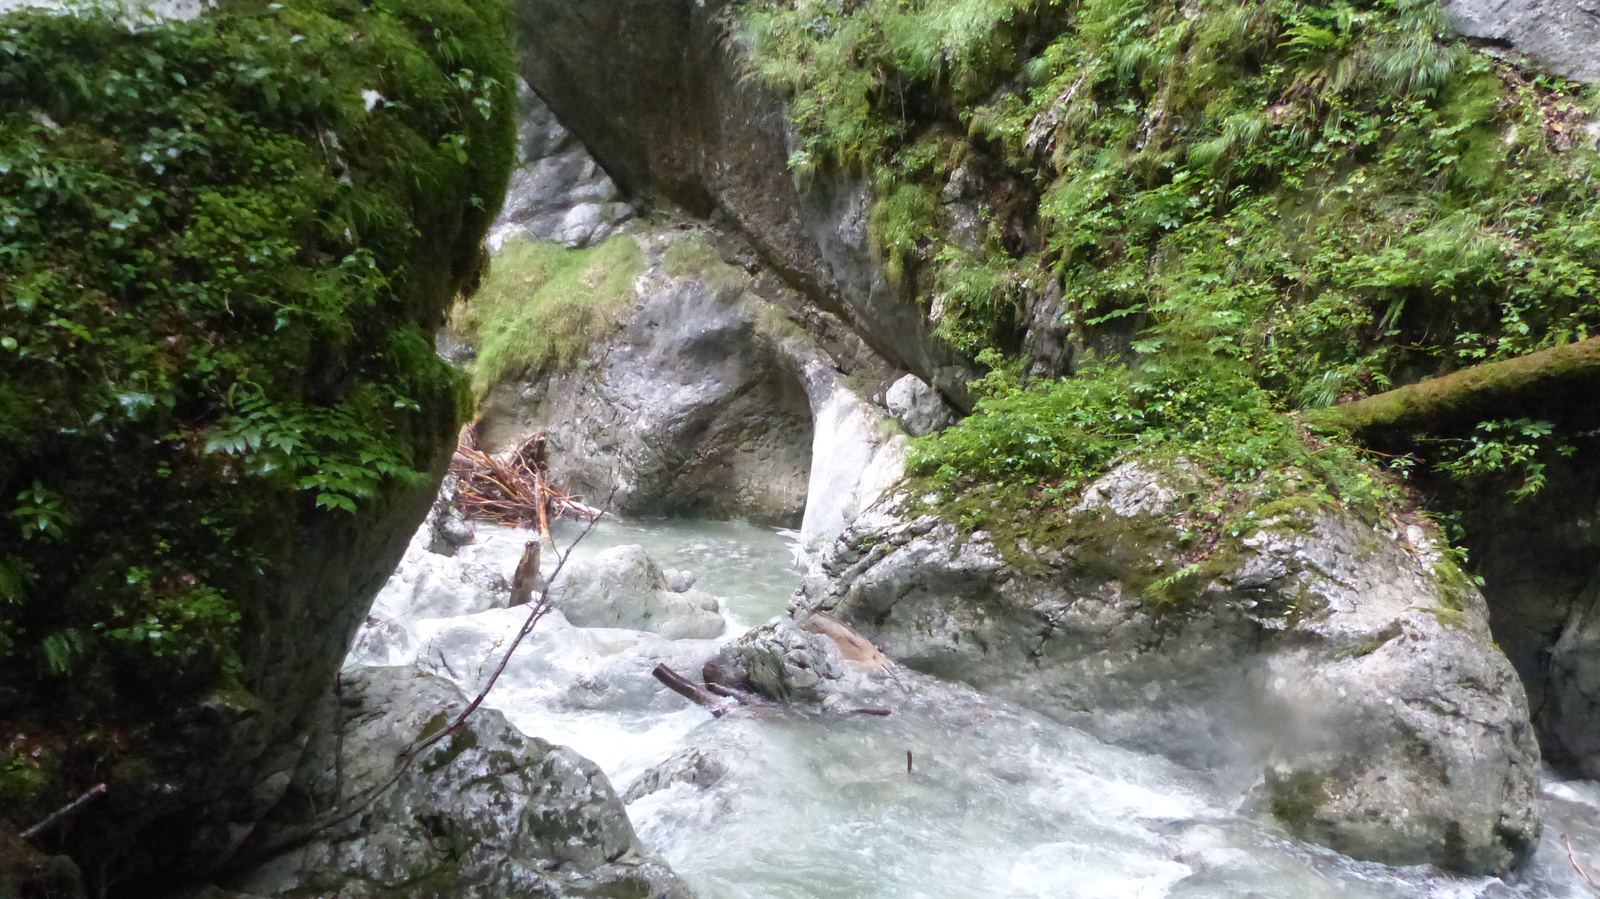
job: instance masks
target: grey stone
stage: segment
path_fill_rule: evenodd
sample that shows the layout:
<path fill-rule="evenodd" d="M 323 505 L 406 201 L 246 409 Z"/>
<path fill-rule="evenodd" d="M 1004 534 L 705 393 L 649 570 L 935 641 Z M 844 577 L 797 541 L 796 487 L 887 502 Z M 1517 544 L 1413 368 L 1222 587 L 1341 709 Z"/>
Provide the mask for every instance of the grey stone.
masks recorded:
<path fill-rule="evenodd" d="M 1435 550 L 1332 511 L 1276 522 L 1241 543 L 1238 563 L 1198 584 L 1179 605 L 1129 585 L 1150 580 L 1140 571 L 1181 571 L 1183 538 L 1168 518 L 1195 489 L 1192 471 L 1165 478 L 1150 467 L 1124 467 L 1093 484 L 1078 514 L 1084 536 L 1052 554 L 1032 549 L 1033 573 L 1017 571 L 982 532 L 965 537 L 938 520 L 858 522 L 823 556 L 805 582 L 799 610 L 829 611 L 852 623 L 896 660 L 924 672 L 962 681 L 1124 746 L 1156 751 L 1203 771 L 1248 799 L 1247 806 L 1279 818 L 1292 832 L 1356 857 L 1394 864 L 1434 863 L 1458 871 L 1498 874 L 1527 856 L 1540 833 L 1534 800 L 1540 761 L 1521 684 L 1489 634 L 1483 600 L 1469 587 L 1441 584 Z"/>
<path fill-rule="evenodd" d="M 793 131 L 781 97 L 748 78 L 737 40 L 729 34 L 724 0 L 607 0 L 577 4 L 562 0 L 530 0 L 518 6 L 524 77 L 627 193 L 703 217 L 724 216 L 818 308 L 849 322 L 876 353 L 938 387 L 960 408 L 969 404 L 970 364 L 934 334 L 934 324 L 904 286 L 886 277 L 873 252 L 866 225 L 867 186 L 857 178 L 827 172 L 800 185 L 788 169 Z"/>
<path fill-rule="evenodd" d="M 1600 3 L 1595 0 L 1447 0 L 1445 8 L 1454 27 L 1465 35 L 1490 41 L 1507 43 L 1552 73 L 1579 81 L 1590 82 L 1600 81 Z"/>
<path fill-rule="evenodd" d="M 631 804 L 639 799 L 681 783 L 705 789 L 715 785 L 728 773 L 727 765 L 714 756 L 699 748 L 691 748 L 669 758 L 639 776 L 629 785 L 624 794 L 624 801 Z"/>
<path fill-rule="evenodd" d="M 663 573 L 641 545 L 625 545 L 604 550 L 591 557 L 574 560 L 554 579 L 549 592 L 550 600 L 572 624 L 582 627 L 611 627 L 647 631 L 674 639 L 715 638 L 727 628 L 715 597 L 697 590 L 670 591 Z"/>
<path fill-rule="evenodd" d="M 696 578 L 693 572 L 686 570 L 664 569 L 662 573 L 666 589 L 672 592 L 681 593 L 688 591 L 696 582 Z"/>
<path fill-rule="evenodd" d="M 458 482 L 454 475 L 449 475 L 445 480 L 424 524 L 429 533 L 428 550 L 436 554 L 448 556 L 454 555 L 459 548 L 472 542 L 474 535 L 474 527 L 465 517 L 456 501 Z"/>
<path fill-rule="evenodd" d="M 639 282 L 639 300 L 613 337 L 598 342 L 589 353 L 592 363 L 495 386 L 480 404 L 479 445 L 501 451 L 534 432 L 548 435 L 551 481 L 596 503 L 610 496 L 613 509 L 623 515 L 738 518 L 836 536 L 846 519 L 873 501 L 888 476 L 891 452 L 874 468 L 880 450 L 895 444 L 882 414 L 859 397 L 834 360 L 832 338 L 797 326 L 790 307 L 757 296 L 749 274 L 716 258 L 697 258 L 691 265 L 674 256 L 693 235 L 640 233 L 650 270 Z M 883 363 L 852 356 L 863 372 Z M 706 257 L 704 244 L 685 255 Z"/>
<path fill-rule="evenodd" d="M 497 711 L 480 708 L 463 727 L 424 752 L 362 814 L 322 832 L 309 843 L 270 860 L 224 886 L 268 899 L 375 899 L 397 895 L 497 899 L 508 896 L 589 897 L 638 897 L 642 899 L 692 899 L 692 892 L 639 843 L 621 803 L 601 770 L 570 750 L 522 735 Z M 347 678 L 341 693 L 342 765 L 336 767 L 331 704 L 322 729 L 297 773 L 291 795 L 257 839 L 268 842 L 302 816 L 334 807 L 336 789 L 349 797 L 383 782 L 394 772 L 397 759 L 413 742 L 438 731 L 463 710 L 467 699 L 448 681 L 407 668 L 371 668 Z"/>
<path fill-rule="evenodd" d="M 723 676 L 727 683 L 748 688 L 776 700 L 808 702 L 821 701 L 826 694 L 826 682 L 839 679 L 844 673 L 843 658 L 836 644 L 826 636 L 804 631 L 788 620 L 779 618 L 758 627 L 723 647 L 720 654 Z"/>
<path fill-rule="evenodd" d="M 520 164 L 513 174 L 500 216 L 490 231 L 489 245 L 496 249 L 511 237 L 558 243 L 575 249 L 599 243 L 634 215 L 632 207 L 620 200 L 616 186 L 585 149 L 556 119 L 541 99 L 519 78 L 518 95 L 523 110 L 519 121 Z"/>
<path fill-rule="evenodd" d="M 893 383 L 885 395 L 885 403 L 896 421 L 912 436 L 926 436 L 952 424 L 956 418 L 935 389 L 914 375 L 908 374 Z"/>

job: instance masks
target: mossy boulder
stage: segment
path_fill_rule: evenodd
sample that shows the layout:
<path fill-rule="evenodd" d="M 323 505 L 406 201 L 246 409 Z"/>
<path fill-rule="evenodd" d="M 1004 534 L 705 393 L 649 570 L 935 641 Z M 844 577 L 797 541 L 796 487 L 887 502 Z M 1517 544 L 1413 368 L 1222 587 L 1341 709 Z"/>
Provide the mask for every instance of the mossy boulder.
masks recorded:
<path fill-rule="evenodd" d="M 302 745 L 308 704 L 326 689 L 365 610 L 429 507 L 460 420 L 463 385 L 432 351 L 431 336 L 455 296 L 475 284 L 483 238 L 507 183 L 514 149 L 514 91 L 505 7 L 493 0 L 399 0 L 374 4 L 292 0 L 282 3 L 228 2 L 191 20 L 126 20 L 110 11 L 13 10 L 0 16 L 0 716 L 8 730 L 0 750 L 0 817 L 25 828 L 99 781 L 109 789 L 47 838 L 85 864 L 92 888 L 135 891 L 202 874 L 227 856 L 277 797 Z"/>
<path fill-rule="evenodd" d="M 1483 600 L 1444 566 L 1434 535 L 1420 525 L 1366 523 L 1350 512 L 1329 508 L 1281 509 L 1249 534 L 1207 536 L 1203 521 L 1187 518 L 1209 487 L 1192 472 L 1130 463 L 1095 481 L 1053 524 L 1037 509 L 996 530 L 966 533 L 934 516 L 903 518 L 880 513 L 857 522 L 808 575 L 800 607 L 842 616 L 901 663 L 996 694 L 1115 743 L 1158 752 L 1201 770 L 1292 833 L 1356 857 L 1400 865 L 1427 863 L 1469 873 L 1502 873 L 1528 857 L 1540 832 L 1535 800 L 1540 761 L 1521 684 L 1489 635 Z"/>

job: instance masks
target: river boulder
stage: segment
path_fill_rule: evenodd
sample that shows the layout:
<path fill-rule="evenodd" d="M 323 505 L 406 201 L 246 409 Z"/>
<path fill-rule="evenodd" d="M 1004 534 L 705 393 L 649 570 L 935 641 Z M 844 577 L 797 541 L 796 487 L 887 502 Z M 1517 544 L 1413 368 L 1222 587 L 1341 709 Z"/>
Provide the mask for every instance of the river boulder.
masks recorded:
<path fill-rule="evenodd" d="M 851 527 L 809 574 L 799 606 L 843 617 L 909 667 L 971 684 L 1118 744 L 1161 752 L 1237 788 L 1247 807 L 1277 819 L 1290 832 L 1354 856 L 1394 864 L 1432 863 L 1471 873 L 1501 873 L 1528 856 L 1537 838 L 1539 757 L 1522 687 L 1488 632 L 1484 602 L 1471 583 L 1448 581 L 1431 535 L 1421 526 L 1372 525 L 1338 510 L 1289 512 L 1241 541 L 1228 559 L 1194 565 L 1180 558 L 1181 526 L 1174 517 L 1197 489 L 1192 474 L 1131 465 L 1115 471 L 1087 489 L 1070 538 L 1045 547 L 1020 536 L 962 532 L 936 517 L 867 516 Z"/>
<path fill-rule="evenodd" d="M 551 603 L 563 613 L 569 622 L 580 627 L 605 627 L 647 631 L 674 639 L 703 639 L 719 637 L 727 627 L 714 596 L 691 588 L 672 590 L 667 578 L 641 545 L 626 545 L 606 549 L 590 557 L 573 559 L 552 582 L 549 593 Z"/>
<path fill-rule="evenodd" d="M 300 899 L 432 895 L 487 899 L 518 895 L 561 897 L 637 897 L 641 899 L 692 899 L 692 893 L 636 837 L 618 797 L 602 771 L 572 750 L 522 735 L 497 711 L 480 707 L 463 727 L 425 752 L 362 813 L 227 884 L 248 895 Z M 467 700 L 449 681 L 408 668 L 369 668 L 348 675 L 340 692 L 337 720 L 327 714 L 280 808 L 277 828 L 288 828 L 296 813 L 309 816 L 335 806 L 339 795 L 356 796 L 390 778 L 400 754 L 415 742 L 442 730 L 465 708 Z M 342 746 L 334 737 L 334 719 L 342 730 Z"/>

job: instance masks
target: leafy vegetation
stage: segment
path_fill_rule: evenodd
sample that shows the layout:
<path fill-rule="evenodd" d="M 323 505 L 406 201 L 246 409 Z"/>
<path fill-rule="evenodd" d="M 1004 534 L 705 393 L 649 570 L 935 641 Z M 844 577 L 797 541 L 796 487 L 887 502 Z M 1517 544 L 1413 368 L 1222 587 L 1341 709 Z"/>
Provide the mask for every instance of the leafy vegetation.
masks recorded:
<path fill-rule="evenodd" d="M 451 317 L 451 326 L 472 338 L 479 350 L 473 374 L 474 391 L 481 397 L 494 385 L 516 376 L 570 367 L 579 361 L 598 336 L 615 327 L 634 294 L 634 283 L 645 265 L 641 249 L 632 236 L 618 235 L 591 249 L 566 249 L 558 245 L 520 240 L 509 241 L 492 260 L 488 276 L 477 293 L 459 302 Z"/>
<path fill-rule="evenodd" d="M 93 765 L 108 745 L 137 755 L 144 739 L 116 722 L 155 723 L 219 686 L 241 686 L 240 627 L 263 618 L 297 534 L 325 516 L 367 515 L 395 490 L 420 482 L 459 406 L 456 379 L 433 353 L 428 333 L 479 264 L 479 241 L 503 193 L 514 150 L 512 70 L 504 7 L 493 0 L 289 0 L 228 4 L 193 21 L 130 23 L 93 7 L 68 15 L 26 9 L 0 14 L 0 719 L 64 751 L 62 771 Z M 0 779 L 38 778 L 34 767 L 4 755 Z M 0 796 L 19 801 L 35 791 L 0 783 Z"/>
<path fill-rule="evenodd" d="M 1573 84 L 1530 74 L 1449 36 L 1437 5 L 1417 0 L 1199 0 L 860 0 L 747 0 L 733 14 L 755 78 L 786 93 L 801 137 L 791 162 L 802 180 L 840 171 L 865 175 L 874 190 L 870 227 L 889 274 L 919 298 L 947 340 L 997 367 L 977 415 L 920 446 L 912 468 L 951 504 L 969 490 L 1011 489 L 1038 507 L 1057 501 L 1120 458 L 1190 456 L 1212 479 L 1270 503 L 1283 496 L 1325 497 L 1372 509 L 1396 490 L 1338 434 L 1310 434 L 1291 414 L 1485 360 L 1498 360 L 1589 336 L 1600 316 L 1600 159 L 1584 126 L 1596 108 Z M 1104 351 L 1063 381 L 1006 378 L 1019 365 L 1020 336 L 1040 298 L 1057 295 L 1078 345 Z M 1446 466 L 1528 465 L 1518 450 L 1494 451 L 1482 442 Z"/>

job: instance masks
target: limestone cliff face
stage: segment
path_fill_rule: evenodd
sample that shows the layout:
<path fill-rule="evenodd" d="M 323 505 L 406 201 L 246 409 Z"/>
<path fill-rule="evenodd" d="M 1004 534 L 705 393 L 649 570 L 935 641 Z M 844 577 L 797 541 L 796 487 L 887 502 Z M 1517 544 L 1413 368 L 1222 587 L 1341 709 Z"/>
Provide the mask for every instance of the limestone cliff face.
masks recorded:
<path fill-rule="evenodd" d="M 740 60 L 729 45 L 721 2 L 626 0 L 602 3 L 532 0 L 519 6 L 525 77 L 567 128 L 577 135 L 626 192 L 676 205 L 698 216 L 722 217 L 751 241 L 763 258 L 819 307 L 840 316 L 893 365 L 910 370 L 965 406 L 971 365 L 934 336 L 923 310 L 885 277 L 869 245 L 866 222 L 869 195 L 865 185 L 846 178 L 823 178 L 801 189 L 789 173 L 788 119 L 781 101 L 741 77 Z"/>

